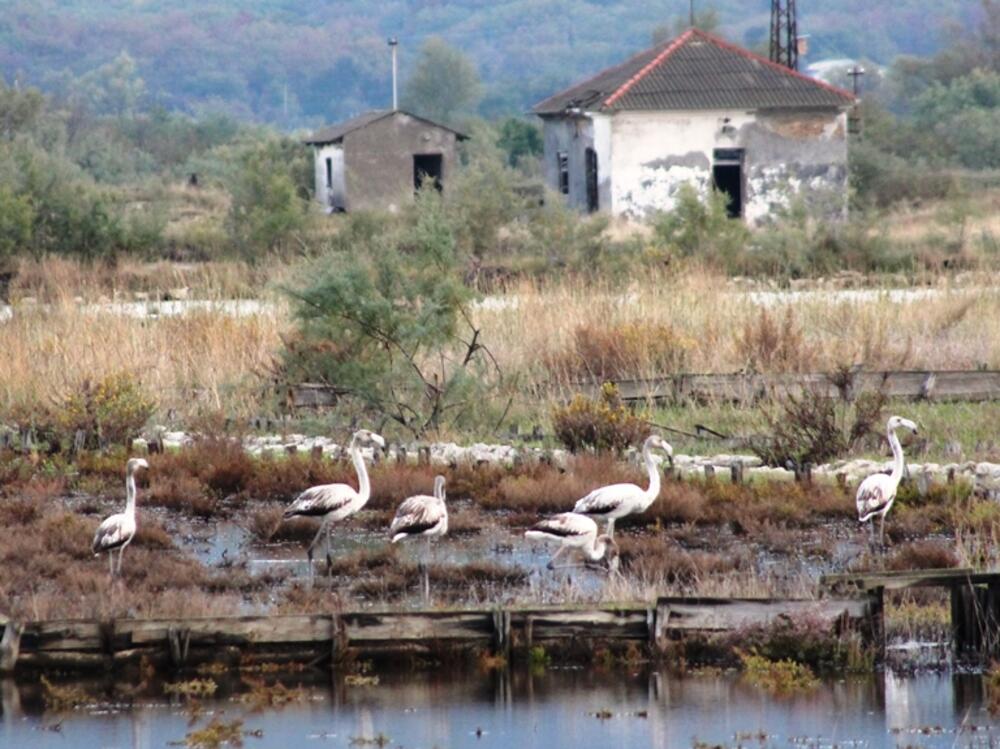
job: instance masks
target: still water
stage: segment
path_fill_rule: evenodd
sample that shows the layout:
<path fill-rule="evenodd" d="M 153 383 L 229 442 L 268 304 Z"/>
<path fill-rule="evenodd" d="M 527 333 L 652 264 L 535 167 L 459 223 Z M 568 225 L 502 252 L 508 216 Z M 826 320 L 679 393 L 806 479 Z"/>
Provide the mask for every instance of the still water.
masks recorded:
<path fill-rule="evenodd" d="M 282 683 L 305 686 L 305 698 L 281 708 L 257 711 L 241 701 L 235 685 L 223 683 L 214 699 L 204 701 L 199 715 L 153 691 L 125 698 L 110 685 L 88 684 L 88 692 L 98 697 L 94 706 L 61 713 L 42 712 L 40 693 L 34 685 L 0 681 L 3 713 L 0 722 L 0 747 L 87 747 L 143 749 L 183 744 L 188 731 L 204 726 L 215 716 L 224 721 L 243 720 L 243 746 L 264 748 L 385 746 L 419 749 L 472 747 L 518 749 L 637 747 L 1000 747 L 1000 723 L 994 723 L 984 705 L 983 679 L 976 675 L 877 676 L 829 681 L 806 695 L 779 698 L 750 685 L 734 674 L 677 677 L 663 673 L 548 669 L 543 673 L 483 673 L 474 670 L 382 674 L 376 686 L 348 686 L 323 674 L 288 676 Z"/>

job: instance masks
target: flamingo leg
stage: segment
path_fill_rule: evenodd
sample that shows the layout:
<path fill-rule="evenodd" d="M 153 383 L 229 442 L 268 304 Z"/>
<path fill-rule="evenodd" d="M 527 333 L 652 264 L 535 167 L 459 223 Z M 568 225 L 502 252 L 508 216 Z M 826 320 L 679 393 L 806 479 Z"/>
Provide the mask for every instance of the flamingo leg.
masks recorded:
<path fill-rule="evenodd" d="M 547 564 L 547 569 L 552 570 L 556 569 L 555 562 L 559 557 L 569 549 L 569 546 L 563 545 L 552 556 Z"/>
<path fill-rule="evenodd" d="M 117 567 L 116 572 L 119 577 L 121 575 L 122 559 L 124 550 L 124 546 L 119 549 L 119 553 Z"/>
<path fill-rule="evenodd" d="M 113 550 L 108 551 L 109 565 L 109 575 L 112 579 L 114 576 L 114 563 Z"/>
<path fill-rule="evenodd" d="M 609 518 L 608 523 L 608 536 L 612 538 L 614 537 L 614 530 L 615 518 Z"/>
<path fill-rule="evenodd" d="M 332 570 L 333 566 L 332 557 L 332 526 L 327 525 L 326 544 L 326 551 L 327 573 L 328 577 L 332 579 Z"/>
<path fill-rule="evenodd" d="M 884 550 L 885 546 L 884 536 L 885 532 L 885 512 L 880 517 L 880 545 Z"/>
<path fill-rule="evenodd" d="M 314 577 L 313 564 L 313 554 L 314 548 L 326 529 L 327 525 L 325 520 L 321 522 L 319 530 L 307 548 L 307 556 L 309 564 L 309 575 L 311 581 Z"/>

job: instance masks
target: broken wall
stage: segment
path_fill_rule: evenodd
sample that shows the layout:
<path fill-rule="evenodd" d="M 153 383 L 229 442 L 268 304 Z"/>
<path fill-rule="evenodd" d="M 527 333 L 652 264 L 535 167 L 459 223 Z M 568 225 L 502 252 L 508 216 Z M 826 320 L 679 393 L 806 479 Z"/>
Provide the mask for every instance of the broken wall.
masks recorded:
<path fill-rule="evenodd" d="M 704 196 L 712 185 L 713 150 L 717 149 L 744 149 L 743 192 L 744 216 L 748 223 L 759 224 L 779 208 L 787 207 L 799 195 L 826 214 L 843 215 L 846 210 L 847 188 L 847 113 L 834 110 L 803 110 L 792 112 L 619 112 L 612 117 L 610 144 L 613 179 L 611 191 L 611 211 L 637 219 L 672 209 L 681 186 L 690 183 Z"/>

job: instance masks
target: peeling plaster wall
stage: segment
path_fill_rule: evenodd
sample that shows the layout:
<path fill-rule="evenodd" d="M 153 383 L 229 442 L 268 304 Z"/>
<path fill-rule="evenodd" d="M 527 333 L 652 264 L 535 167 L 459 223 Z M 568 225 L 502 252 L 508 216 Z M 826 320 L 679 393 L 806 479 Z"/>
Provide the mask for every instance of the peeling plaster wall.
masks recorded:
<path fill-rule="evenodd" d="M 611 212 L 637 218 L 672 209 L 680 186 L 691 183 L 703 195 L 711 185 L 713 149 L 744 148 L 744 214 L 748 223 L 760 223 L 776 208 L 788 205 L 794 195 L 800 194 L 832 214 L 843 214 L 846 209 L 847 183 L 847 120 L 844 111 L 801 111 L 785 113 L 757 113 L 741 111 L 708 112 L 620 112 L 612 116 L 610 144 Z"/>

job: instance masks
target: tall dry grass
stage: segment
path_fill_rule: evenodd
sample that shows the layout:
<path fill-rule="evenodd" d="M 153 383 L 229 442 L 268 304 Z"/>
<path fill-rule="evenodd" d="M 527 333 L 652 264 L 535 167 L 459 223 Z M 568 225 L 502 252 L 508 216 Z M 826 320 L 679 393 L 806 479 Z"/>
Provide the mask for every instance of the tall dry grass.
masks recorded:
<path fill-rule="evenodd" d="M 638 378 L 653 377 L 673 371 L 701 372 L 768 371 L 829 371 L 858 364 L 868 369 L 1000 367 L 1000 289 L 980 286 L 945 288 L 922 297 L 899 299 L 886 293 L 870 298 L 835 292 L 759 297 L 738 290 L 721 277 L 701 272 L 674 274 L 665 271 L 634 280 L 627 288 L 574 278 L 555 284 L 522 283 L 509 297 L 490 300 L 477 311 L 477 323 L 482 326 L 484 339 L 507 371 L 522 372 L 530 382 L 570 383 L 589 373 Z"/>
<path fill-rule="evenodd" d="M 99 381 L 113 373 L 132 373 L 155 400 L 161 415 L 174 408 L 181 417 L 200 412 L 222 411 L 235 416 L 254 415 L 267 382 L 269 369 L 288 321 L 282 307 L 239 318 L 218 313 L 198 312 L 176 317 L 141 319 L 89 309 L 63 298 L 44 305 L 19 307 L 12 319 L 0 323 L 0 414 L 18 410 L 30 412 L 40 405 L 61 401 L 85 381 Z"/>

